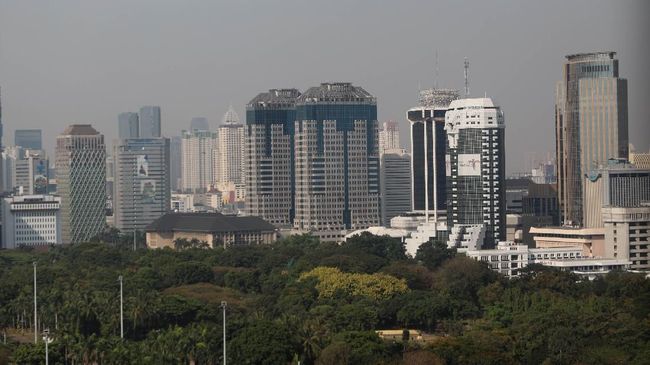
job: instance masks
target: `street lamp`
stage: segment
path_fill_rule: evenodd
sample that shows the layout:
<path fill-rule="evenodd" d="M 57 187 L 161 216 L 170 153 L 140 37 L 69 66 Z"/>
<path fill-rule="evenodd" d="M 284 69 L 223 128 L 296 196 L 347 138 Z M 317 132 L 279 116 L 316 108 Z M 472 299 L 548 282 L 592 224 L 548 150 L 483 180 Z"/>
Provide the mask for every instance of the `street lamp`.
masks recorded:
<path fill-rule="evenodd" d="M 123 276 L 119 274 L 118 280 L 120 284 L 120 335 L 122 339 L 124 338 L 123 313 Z"/>
<path fill-rule="evenodd" d="M 226 314 L 227 302 L 225 301 L 221 301 L 221 307 L 223 310 L 223 365 L 226 365 Z"/>
<path fill-rule="evenodd" d="M 49 365 L 49 357 L 48 344 L 52 342 L 54 340 L 49 337 L 49 329 L 44 329 L 43 332 L 43 340 L 45 344 L 45 365 Z"/>
<path fill-rule="evenodd" d="M 33 263 L 33 278 L 34 300 L 34 324 L 33 322 L 34 328 L 34 341 L 35 345 L 37 343 L 38 335 L 38 330 L 37 309 L 37 279 L 36 272 L 37 264 L 35 260 Z"/>

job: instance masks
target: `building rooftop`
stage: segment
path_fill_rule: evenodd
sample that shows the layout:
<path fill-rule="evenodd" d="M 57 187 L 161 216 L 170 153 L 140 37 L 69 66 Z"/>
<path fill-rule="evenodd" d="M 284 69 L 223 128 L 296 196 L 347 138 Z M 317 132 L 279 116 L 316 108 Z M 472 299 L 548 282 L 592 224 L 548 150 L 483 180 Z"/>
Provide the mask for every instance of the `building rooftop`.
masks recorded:
<path fill-rule="evenodd" d="M 323 102 L 336 103 L 344 103 L 348 102 L 368 104 L 376 104 L 376 98 L 374 97 L 364 89 L 360 87 L 354 86 L 350 83 L 346 82 L 334 82 L 332 83 L 323 83 L 319 86 L 310 88 L 301 95 L 297 100 L 298 103 L 307 104 Z"/>
<path fill-rule="evenodd" d="M 261 93 L 255 97 L 247 104 L 247 108 L 284 107 L 294 107 L 297 99 L 300 95 L 300 92 L 294 88 L 289 88 L 287 89 L 271 89 L 267 92 Z"/>
<path fill-rule="evenodd" d="M 609 60 L 615 58 L 616 52 L 610 51 L 603 51 L 601 52 L 579 53 L 567 55 L 566 58 L 569 62 L 582 62 L 604 60 Z"/>
<path fill-rule="evenodd" d="M 93 128 L 90 124 L 72 124 L 66 128 L 62 134 L 63 135 L 98 135 L 99 133 L 98 131 Z"/>
<path fill-rule="evenodd" d="M 450 109 L 480 108 L 497 108 L 491 98 L 468 98 L 466 99 L 460 99 L 454 100 L 450 103 L 449 108 Z"/>
<path fill-rule="evenodd" d="M 176 231 L 203 232 L 212 233 L 242 231 L 274 231 L 275 227 L 261 218 L 252 216 L 244 217 L 228 216 L 218 213 L 167 213 L 147 226 L 145 230 L 148 232 L 171 232 Z"/>
<path fill-rule="evenodd" d="M 441 108 L 447 108 L 453 100 L 457 100 L 460 95 L 459 91 L 454 89 L 426 89 L 419 92 L 419 100 L 420 106 L 426 107 Z"/>

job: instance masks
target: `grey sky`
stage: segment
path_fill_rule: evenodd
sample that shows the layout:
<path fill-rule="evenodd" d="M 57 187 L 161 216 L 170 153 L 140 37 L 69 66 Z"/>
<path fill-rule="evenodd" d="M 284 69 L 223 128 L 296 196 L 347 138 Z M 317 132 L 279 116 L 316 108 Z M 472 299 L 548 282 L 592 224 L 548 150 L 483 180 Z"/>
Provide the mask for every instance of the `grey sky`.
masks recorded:
<path fill-rule="evenodd" d="M 57 1 L 0 0 L 0 73 L 5 131 L 4 144 L 12 144 L 14 128 L 43 128 L 44 145 L 52 152 L 56 136 L 70 123 L 91 123 L 111 141 L 117 134 L 117 114 L 126 111 L 137 111 L 141 105 L 161 105 L 163 117 L 163 133 L 170 136 L 189 126 L 192 116 L 206 116 L 215 127 L 231 102 L 243 120 L 244 104 L 259 92 L 277 87 L 296 87 L 302 90 L 324 81 L 351 81 L 378 97 L 379 120 L 400 120 L 404 145 L 408 140 L 404 111 L 416 104 L 418 86 L 429 87 L 434 83 L 434 54 L 439 52 L 439 87 L 463 88 L 463 56 L 470 59 L 470 88 L 473 96 L 488 95 L 501 105 L 506 114 L 508 172 L 528 169 L 533 156 L 541 157 L 554 150 L 554 89 L 565 54 L 590 51 L 613 50 L 619 53 L 621 76 L 629 79 L 629 117 L 631 142 L 644 151 L 650 149 L 650 118 L 646 108 L 650 99 L 650 72 L 648 68 L 648 2 L 640 1 L 380 1 L 329 0 L 325 1 L 165 1 L 161 0 Z"/>

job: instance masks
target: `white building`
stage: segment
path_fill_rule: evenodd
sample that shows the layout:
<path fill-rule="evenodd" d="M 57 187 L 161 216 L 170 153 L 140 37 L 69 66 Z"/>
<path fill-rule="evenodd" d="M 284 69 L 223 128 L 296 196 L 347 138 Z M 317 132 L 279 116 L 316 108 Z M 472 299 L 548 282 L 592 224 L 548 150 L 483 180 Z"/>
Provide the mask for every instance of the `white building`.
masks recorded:
<path fill-rule="evenodd" d="M 194 194 L 175 193 L 171 195 L 171 203 L 170 208 L 172 212 L 181 212 L 179 213 L 194 212 Z"/>
<path fill-rule="evenodd" d="M 475 226 L 484 225 L 484 235 L 477 248 L 486 247 L 493 247 L 500 241 L 504 240 L 506 236 L 505 173 L 505 127 L 503 111 L 489 98 L 453 100 L 445 115 L 445 130 L 447 134 L 447 182 L 448 200 L 447 212 L 448 224 L 451 230 L 450 244 L 454 244 L 452 235 L 456 229 L 462 235 L 463 226 L 475 231 Z"/>
<path fill-rule="evenodd" d="M 235 184 L 244 184 L 245 159 L 243 158 L 245 148 L 244 131 L 244 126 L 239 123 L 239 119 L 235 111 L 231 106 L 224 116 L 222 124 L 218 127 L 217 136 L 217 140 L 215 148 L 216 154 L 216 158 L 213 164 L 216 176 L 216 182 L 223 183 L 231 182 Z"/>
<path fill-rule="evenodd" d="M 390 150 L 401 149 L 400 142 L 400 136 L 399 123 L 394 121 L 383 122 L 379 132 L 379 151 L 380 157 L 384 154 L 386 150 Z"/>
<path fill-rule="evenodd" d="M 2 248 L 9 249 L 16 248 L 22 246 L 42 246 L 62 243 L 61 230 L 61 219 L 60 212 L 61 198 L 49 195 L 24 195 L 20 196 L 3 198 L 2 205 Z"/>
<path fill-rule="evenodd" d="M 213 161 L 216 137 L 216 133 L 208 131 L 201 131 L 197 130 L 187 131 L 183 130 L 182 135 L 181 149 L 182 157 L 182 166 L 181 189 L 185 192 L 196 192 L 205 191 L 209 185 L 215 183 L 215 175 L 213 165 Z"/>
<path fill-rule="evenodd" d="M 631 269 L 638 270 L 650 270 L 650 202 L 638 207 L 606 207 L 602 208 L 602 217 L 605 229 L 605 256 L 607 257 L 627 260 L 631 261 Z"/>

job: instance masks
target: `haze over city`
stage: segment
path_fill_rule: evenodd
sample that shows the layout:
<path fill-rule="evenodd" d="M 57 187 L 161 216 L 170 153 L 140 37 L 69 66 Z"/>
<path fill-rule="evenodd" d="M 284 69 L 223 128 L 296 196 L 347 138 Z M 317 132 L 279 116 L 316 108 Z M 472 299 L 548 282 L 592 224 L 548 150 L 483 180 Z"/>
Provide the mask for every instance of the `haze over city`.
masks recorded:
<path fill-rule="evenodd" d="M 535 2 L 503 1 L 397 1 L 330 1 L 326 2 L 198 1 L 76 1 L 36 2 L 1 0 L 0 5 L 0 60 L 5 144 L 9 144 L 15 128 L 42 128 L 45 149 L 53 153 L 54 137 L 72 123 L 91 123 L 111 141 L 116 137 L 117 114 L 144 105 L 161 105 L 164 135 L 171 136 L 188 127 L 191 117 L 206 116 L 214 129 L 231 103 L 243 121 L 245 104 L 261 91 L 281 87 L 307 88 L 325 81 L 348 81 L 362 86 L 378 99 L 378 120 L 397 120 L 406 132 L 405 110 L 417 104 L 418 90 L 433 86 L 463 89 L 463 57 L 468 57 L 471 96 L 489 95 L 503 108 L 507 121 L 506 137 L 508 174 L 531 169 L 531 159 L 554 158 L 554 119 L 555 83 L 561 79 L 563 58 L 568 54 L 604 50 L 617 52 L 622 77 L 629 80 L 629 140 L 639 150 L 650 149 L 650 134 L 645 106 L 650 98 L 650 80 L 647 65 L 648 4 L 643 1 L 551 1 Z M 408 147 L 408 132 L 400 134 L 404 146 Z"/>

